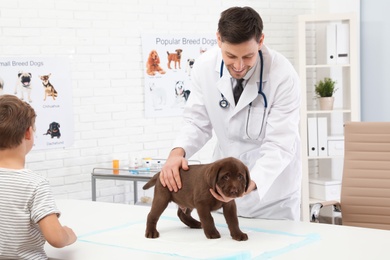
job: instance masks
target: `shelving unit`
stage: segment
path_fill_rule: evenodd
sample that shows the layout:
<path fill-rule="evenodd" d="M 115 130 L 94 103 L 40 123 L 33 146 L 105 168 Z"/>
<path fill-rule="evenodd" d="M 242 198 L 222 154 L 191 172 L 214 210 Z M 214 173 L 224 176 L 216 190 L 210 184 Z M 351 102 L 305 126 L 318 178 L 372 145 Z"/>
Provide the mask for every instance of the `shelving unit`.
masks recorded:
<path fill-rule="evenodd" d="M 300 131 L 302 142 L 302 168 L 303 172 L 302 185 L 302 220 L 309 221 L 309 214 L 310 204 L 321 200 L 338 199 L 342 175 L 343 161 L 343 126 L 345 121 L 360 121 L 360 93 L 359 70 L 359 32 L 357 19 L 355 14 L 325 14 L 321 15 L 305 15 L 299 16 L 299 74 L 301 82 L 301 94 L 302 98 Z M 320 110 L 314 91 L 314 84 L 328 76 L 336 81 L 335 101 L 333 110 Z M 317 150 L 308 146 L 317 138 Z M 312 128 L 313 122 L 317 122 L 317 129 Z M 323 146 L 318 146 L 319 139 Z M 334 52 L 337 56 L 330 56 Z M 318 134 L 313 138 L 313 133 Z M 310 119 L 310 126 L 307 125 Z M 339 59 L 337 54 L 341 54 Z M 312 152 L 308 152 L 312 148 Z"/>

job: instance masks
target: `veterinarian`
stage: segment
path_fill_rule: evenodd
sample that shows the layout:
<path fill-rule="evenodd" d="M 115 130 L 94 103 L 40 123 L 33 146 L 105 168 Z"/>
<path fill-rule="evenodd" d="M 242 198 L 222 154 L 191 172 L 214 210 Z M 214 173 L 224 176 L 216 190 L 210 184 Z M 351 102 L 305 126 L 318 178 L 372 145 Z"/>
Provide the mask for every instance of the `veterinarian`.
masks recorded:
<path fill-rule="evenodd" d="M 176 191 L 182 187 L 178 168 L 188 169 L 187 160 L 204 146 L 210 139 L 214 130 L 217 139 L 213 160 L 231 156 L 240 159 L 248 166 L 252 180 L 246 195 L 236 200 L 238 216 L 257 218 L 300 220 L 301 182 L 300 139 L 299 133 L 300 107 L 300 91 L 298 75 L 289 61 L 285 57 L 264 45 L 263 22 L 258 13 L 250 7 L 233 7 L 222 12 L 218 25 L 217 38 L 218 46 L 205 52 L 196 60 L 192 73 L 193 86 L 184 113 L 184 123 L 164 166 L 159 180 L 172 191 Z M 212 192 L 215 197 L 221 200 L 230 200 Z M 242 94 L 234 94 L 236 88 L 243 89 Z M 235 87 L 243 78 L 242 87 Z M 238 100 L 236 104 L 234 95 Z"/>

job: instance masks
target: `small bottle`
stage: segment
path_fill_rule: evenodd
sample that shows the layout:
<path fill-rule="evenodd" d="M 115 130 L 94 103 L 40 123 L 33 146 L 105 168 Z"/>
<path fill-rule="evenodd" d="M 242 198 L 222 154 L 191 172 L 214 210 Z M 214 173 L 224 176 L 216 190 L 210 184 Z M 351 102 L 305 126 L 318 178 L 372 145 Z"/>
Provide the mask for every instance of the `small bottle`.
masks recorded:
<path fill-rule="evenodd" d="M 137 169 L 139 166 L 138 158 L 134 156 L 135 157 L 130 157 L 129 168 L 133 169 Z"/>
<path fill-rule="evenodd" d="M 151 163 L 152 159 L 148 157 L 147 158 L 143 158 L 143 167 L 146 169 L 144 170 L 148 170 L 148 172 L 151 168 Z"/>
<path fill-rule="evenodd" d="M 159 160 L 157 160 L 156 166 L 156 170 L 160 171 L 162 168 L 162 162 Z"/>
<path fill-rule="evenodd" d="M 119 160 L 115 159 L 113 161 L 112 159 L 113 174 L 119 174 Z"/>

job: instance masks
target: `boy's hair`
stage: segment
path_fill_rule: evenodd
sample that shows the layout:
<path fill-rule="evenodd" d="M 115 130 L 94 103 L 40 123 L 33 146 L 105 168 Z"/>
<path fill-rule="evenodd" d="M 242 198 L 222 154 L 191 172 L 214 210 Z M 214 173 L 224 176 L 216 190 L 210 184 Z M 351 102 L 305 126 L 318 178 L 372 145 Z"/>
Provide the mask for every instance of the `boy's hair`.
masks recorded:
<path fill-rule="evenodd" d="M 263 27 L 263 22 L 259 14 L 255 10 L 250 7 L 232 7 L 220 13 L 222 14 L 218 23 L 218 31 L 221 37 L 222 42 L 227 42 L 233 44 L 239 44 L 245 42 L 254 38 L 259 44 L 262 35 Z"/>
<path fill-rule="evenodd" d="M 16 147 L 22 143 L 24 137 L 26 132 L 30 126 L 35 127 L 35 122 L 36 114 L 33 108 L 27 103 L 21 100 L 17 97 L 13 95 L 0 95 L 0 150 L 8 149 Z"/>

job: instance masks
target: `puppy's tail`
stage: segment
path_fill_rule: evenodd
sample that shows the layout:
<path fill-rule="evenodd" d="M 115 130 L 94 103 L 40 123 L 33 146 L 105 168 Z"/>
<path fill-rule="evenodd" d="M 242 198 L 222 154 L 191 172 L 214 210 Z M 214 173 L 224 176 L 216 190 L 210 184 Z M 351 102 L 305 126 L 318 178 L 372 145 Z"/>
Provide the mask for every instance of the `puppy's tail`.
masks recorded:
<path fill-rule="evenodd" d="M 155 185 L 159 177 L 159 173 L 155 174 L 143 187 L 143 190 L 149 189 L 151 187 Z"/>

